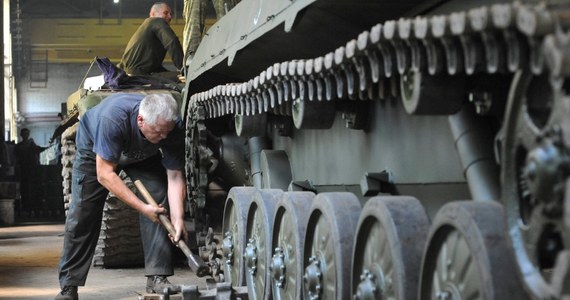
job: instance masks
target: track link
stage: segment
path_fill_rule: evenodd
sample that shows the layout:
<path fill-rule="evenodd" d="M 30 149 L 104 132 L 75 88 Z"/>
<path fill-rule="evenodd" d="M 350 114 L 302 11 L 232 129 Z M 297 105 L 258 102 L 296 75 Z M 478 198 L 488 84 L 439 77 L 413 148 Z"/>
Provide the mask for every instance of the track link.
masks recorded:
<path fill-rule="evenodd" d="M 330 101 L 339 99 L 362 100 L 400 98 L 400 81 L 413 73 L 426 74 L 430 76 L 445 75 L 457 76 L 483 74 L 511 73 L 529 67 L 535 75 L 541 73 L 545 66 L 545 57 L 560 58 L 563 51 L 551 42 L 545 48 L 543 42 L 546 36 L 566 31 L 570 20 L 566 14 L 569 4 L 555 4 L 534 6 L 516 3 L 500 4 L 475 8 L 450 14 L 392 20 L 374 26 L 330 53 L 310 59 L 287 61 L 273 64 L 249 81 L 216 86 L 206 91 L 194 94 L 190 97 L 189 113 L 195 106 L 204 106 L 206 120 L 232 114 L 248 116 L 266 113 L 291 116 L 293 100 Z M 554 61 L 549 61 L 557 73 L 561 73 L 561 66 Z"/>

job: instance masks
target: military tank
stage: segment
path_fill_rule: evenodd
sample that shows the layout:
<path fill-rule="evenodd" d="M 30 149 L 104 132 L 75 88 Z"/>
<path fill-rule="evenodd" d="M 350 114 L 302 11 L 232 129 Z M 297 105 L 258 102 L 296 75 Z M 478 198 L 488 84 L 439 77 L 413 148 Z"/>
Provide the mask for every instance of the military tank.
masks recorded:
<path fill-rule="evenodd" d="M 559 299 L 570 297 L 570 202 L 568 194 L 570 113 L 567 78 L 570 74 L 569 1 L 455 1 L 279 0 L 271 1 L 243 0 L 208 30 L 194 56 L 188 62 L 183 108 L 187 125 L 186 168 L 191 216 L 219 235 L 217 256 L 210 257 L 220 279 L 236 289 L 246 289 L 249 299 Z"/>

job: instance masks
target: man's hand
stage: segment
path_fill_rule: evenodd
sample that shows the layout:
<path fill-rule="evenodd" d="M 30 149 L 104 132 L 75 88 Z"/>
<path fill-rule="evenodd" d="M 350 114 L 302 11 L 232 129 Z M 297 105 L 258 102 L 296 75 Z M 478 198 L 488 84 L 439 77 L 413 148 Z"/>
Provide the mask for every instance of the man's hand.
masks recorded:
<path fill-rule="evenodd" d="M 186 83 L 186 77 L 182 74 L 178 74 L 177 76 L 178 80 L 182 83 Z"/>
<path fill-rule="evenodd" d="M 154 207 L 144 202 L 136 195 L 131 191 L 117 174 L 115 171 L 118 164 L 105 160 L 97 154 L 96 161 L 97 179 L 105 188 L 114 194 L 118 198 L 128 205 L 133 208 L 153 222 L 158 224 L 159 220 L 158 215 L 167 213 L 166 209 L 162 207 Z"/>
<path fill-rule="evenodd" d="M 160 207 L 156 207 L 152 205 L 148 204 L 144 206 L 142 211 L 141 212 L 144 216 L 151 220 L 154 223 L 159 223 L 159 214 L 166 214 L 167 212 L 166 208 Z"/>
<path fill-rule="evenodd" d="M 177 244 L 180 239 L 187 241 L 188 237 L 187 235 L 188 235 L 182 218 L 173 218 L 171 220 L 176 233 L 174 237 L 169 234 L 169 237 L 174 244 Z"/>
<path fill-rule="evenodd" d="M 173 243 L 177 244 L 177 242 L 181 239 L 187 240 L 187 235 L 184 223 L 184 203 L 186 192 L 186 183 L 184 175 L 181 170 L 167 170 L 168 186 L 168 196 L 170 215 L 170 219 L 174 227 L 175 235 L 170 237 Z"/>

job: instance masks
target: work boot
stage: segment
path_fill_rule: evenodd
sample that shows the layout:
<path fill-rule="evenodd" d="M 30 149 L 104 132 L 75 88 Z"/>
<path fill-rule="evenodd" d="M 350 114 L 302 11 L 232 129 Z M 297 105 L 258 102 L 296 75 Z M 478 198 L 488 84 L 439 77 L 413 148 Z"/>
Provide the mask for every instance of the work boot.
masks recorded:
<path fill-rule="evenodd" d="M 55 298 L 55 300 L 78 300 L 78 290 L 77 286 L 64 286 L 60 292 Z"/>
<path fill-rule="evenodd" d="M 148 276 L 147 278 L 146 291 L 148 293 L 162 293 L 165 288 L 173 288 L 172 284 L 168 281 L 167 276 L 156 275 L 154 276 Z"/>

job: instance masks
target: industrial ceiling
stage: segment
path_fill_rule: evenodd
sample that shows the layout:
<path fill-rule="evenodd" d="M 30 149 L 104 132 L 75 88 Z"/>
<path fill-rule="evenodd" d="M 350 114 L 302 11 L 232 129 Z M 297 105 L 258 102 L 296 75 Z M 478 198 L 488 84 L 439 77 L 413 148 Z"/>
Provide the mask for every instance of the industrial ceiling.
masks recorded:
<path fill-rule="evenodd" d="M 11 12 L 16 13 L 19 6 L 22 19 L 29 18 L 142 18 L 147 17 L 151 6 L 157 0 L 11 0 Z M 183 0 L 162 0 L 170 5 L 173 13 L 173 18 L 182 18 L 183 4 Z"/>

